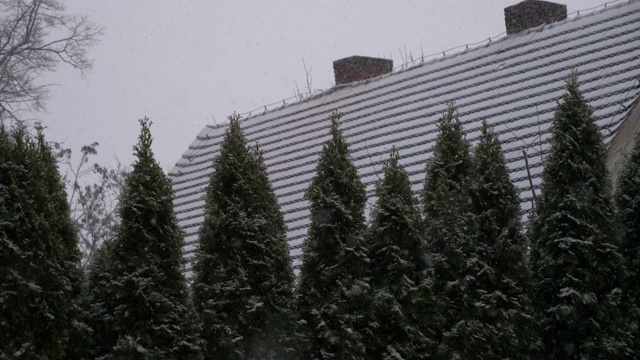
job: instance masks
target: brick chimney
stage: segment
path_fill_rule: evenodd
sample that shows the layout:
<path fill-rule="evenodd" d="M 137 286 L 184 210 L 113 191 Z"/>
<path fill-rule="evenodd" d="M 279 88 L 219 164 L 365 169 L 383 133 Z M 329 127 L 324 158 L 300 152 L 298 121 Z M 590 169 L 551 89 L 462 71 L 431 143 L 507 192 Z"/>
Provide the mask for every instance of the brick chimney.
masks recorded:
<path fill-rule="evenodd" d="M 334 61 L 333 64 L 335 79 L 336 84 L 343 84 L 370 79 L 391 72 L 393 68 L 393 61 L 386 59 L 358 56 L 349 57 Z"/>
<path fill-rule="evenodd" d="M 546 1 L 534 0 L 526 0 L 504 9 L 506 30 L 508 35 L 516 33 L 545 24 L 561 21 L 567 19 L 567 9 L 566 5 L 559 4 Z"/>

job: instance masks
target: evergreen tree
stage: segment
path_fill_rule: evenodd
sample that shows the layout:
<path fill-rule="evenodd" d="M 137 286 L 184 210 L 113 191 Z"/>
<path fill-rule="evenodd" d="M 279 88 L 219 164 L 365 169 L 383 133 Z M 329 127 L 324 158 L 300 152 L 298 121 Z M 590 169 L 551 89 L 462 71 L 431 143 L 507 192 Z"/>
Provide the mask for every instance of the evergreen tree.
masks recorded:
<path fill-rule="evenodd" d="M 203 336 L 208 342 L 207 359 L 285 359 L 293 356 L 295 348 L 292 328 L 293 276 L 286 237 L 286 226 L 269 179 L 261 151 L 249 148 L 240 126 L 240 116 L 235 114 L 229 117 L 230 124 L 220 148 L 220 153 L 213 161 L 213 171 L 206 191 L 205 210 L 205 220 L 200 231 L 194 274 L 193 292 L 195 305 L 203 322 Z"/>
<path fill-rule="evenodd" d="M 438 326 L 436 332 L 438 347 L 437 358 L 473 358 L 480 350 L 488 346 L 482 336 L 484 332 L 480 327 L 474 307 L 476 300 L 474 289 L 477 274 L 481 267 L 478 262 L 476 246 L 472 236 L 471 188 L 472 180 L 472 163 L 467 142 L 454 104 L 450 105 L 439 121 L 439 131 L 432 157 L 427 163 L 425 183 L 421 196 L 425 220 L 425 228 L 433 275 L 433 293 L 436 298 L 435 311 L 441 318 L 430 320 Z"/>
<path fill-rule="evenodd" d="M 19 123 L 9 132 L 0 124 L 0 279 L 0 312 L 4 315 L 0 319 L 0 358 L 29 359 L 80 359 L 86 355 L 85 339 L 90 335 L 90 330 L 84 322 L 80 299 L 82 287 L 82 273 L 79 264 L 80 257 L 75 230 L 71 219 L 64 186 L 59 175 L 55 158 L 45 140 L 42 126 L 36 125 L 37 136 L 31 138 L 25 126 Z"/>
<path fill-rule="evenodd" d="M 369 359 L 424 359 L 429 358 L 433 349 L 433 335 L 426 317 L 433 303 L 425 256 L 425 246 L 419 210 L 412 191 L 408 175 L 400 163 L 398 153 L 393 147 L 389 160 L 384 167 L 384 176 L 376 185 L 377 200 L 372 211 L 372 222 L 369 232 L 369 250 L 371 265 L 371 285 L 373 292 L 373 316 L 378 325 L 373 331 L 373 345 L 369 352 Z"/>
<path fill-rule="evenodd" d="M 620 252 L 625 259 L 628 270 L 627 277 L 624 283 L 624 290 L 634 313 L 629 324 L 634 336 L 634 353 L 640 354 L 640 271 L 640 135 L 637 135 L 633 149 L 627 158 L 620 172 L 616 189 L 615 199 L 623 232 L 620 247 Z"/>
<path fill-rule="evenodd" d="M 88 319 L 85 276 L 81 266 L 81 259 L 82 255 L 79 249 L 76 227 L 71 215 L 70 206 L 67 199 L 66 185 L 60 175 L 57 164 L 57 159 L 44 137 L 44 129 L 40 124 L 36 124 L 35 128 L 37 132 L 36 139 L 38 145 L 44 183 L 44 190 L 49 196 L 49 209 L 48 214 L 50 227 L 48 231 L 58 235 L 62 245 L 63 253 L 60 263 L 67 285 L 66 290 L 71 292 L 67 295 L 70 306 L 67 311 L 67 328 L 69 340 L 66 345 L 65 354 L 66 359 L 88 359 L 90 352 L 90 338 L 92 334 L 92 330 L 87 324 Z"/>
<path fill-rule="evenodd" d="M 592 112 L 579 91 L 576 72 L 572 72 L 567 81 L 567 89 L 556 109 L 551 129 L 550 150 L 542 175 L 542 193 L 538 201 L 530 231 L 532 250 L 532 272 L 534 279 L 532 292 L 537 313 L 540 318 L 543 356 L 548 359 L 624 358 L 629 352 L 629 339 L 624 330 L 627 319 L 621 305 L 621 284 L 625 271 L 623 259 L 618 250 L 618 241 L 610 192 L 610 186 L 606 166 L 605 151 L 600 134 L 593 120 Z"/>
<path fill-rule="evenodd" d="M 93 332 L 91 344 L 92 353 L 96 359 L 100 358 L 110 353 L 114 345 L 118 339 L 118 335 L 114 315 L 116 306 L 119 300 L 117 294 L 116 278 L 113 272 L 112 261 L 110 257 L 115 243 L 113 239 L 103 242 L 97 249 L 89 266 L 87 277 L 88 283 L 89 324 Z"/>
<path fill-rule="evenodd" d="M 109 302 L 94 319 L 110 320 L 96 328 L 100 330 L 110 325 L 113 332 L 107 336 L 99 332 L 100 340 L 112 340 L 107 344 L 97 344 L 108 351 L 103 359 L 202 359 L 202 342 L 199 337 L 199 330 L 193 309 L 188 305 L 188 294 L 185 280 L 182 274 L 182 234 L 173 210 L 173 194 L 171 183 L 155 160 L 151 148 L 150 120 L 140 119 L 141 131 L 138 142 L 134 147 L 134 154 L 137 158 L 126 180 L 126 185 L 120 200 L 120 213 L 121 223 L 117 229 L 116 235 L 97 267 L 105 270 L 105 277 L 96 284 L 106 287 L 97 291 L 110 296 Z M 93 303 L 94 310 L 104 305 Z M 104 300 L 95 296 L 93 300 Z"/>
<path fill-rule="evenodd" d="M 535 323 L 528 293 L 530 282 L 530 274 L 525 255 L 525 241 L 520 222 L 520 199 L 516 188 L 511 182 L 499 140 L 484 121 L 480 138 L 474 154 L 474 175 L 473 208 L 476 216 L 474 224 L 479 258 L 483 270 L 476 275 L 478 296 L 476 306 L 479 319 L 483 324 L 485 332 L 483 336 L 488 346 L 476 354 L 477 358 L 492 359 L 528 359 L 537 345 Z"/>
<path fill-rule="evenodd" d="M 330 139 L 323 146 L 316 169 L 316 174 L 305 194 L 310 203 L 311 216 L 308 235 L 303 244 L 303 256 L 298 293 L 298 309 L 302 327 L 303 349 L 302 354 L 304 359 L 366 359 L 366 341 L 372 338 L 367 322 L 370 312 L 370 290 L 367 277 L 369 263 L 364 238 L 365 227 L 363 214 L 366 200 L 364 187 L 351 160 L 348 147 L 339 128 L 340 113 L 334 111 L 331 115 Z"/>

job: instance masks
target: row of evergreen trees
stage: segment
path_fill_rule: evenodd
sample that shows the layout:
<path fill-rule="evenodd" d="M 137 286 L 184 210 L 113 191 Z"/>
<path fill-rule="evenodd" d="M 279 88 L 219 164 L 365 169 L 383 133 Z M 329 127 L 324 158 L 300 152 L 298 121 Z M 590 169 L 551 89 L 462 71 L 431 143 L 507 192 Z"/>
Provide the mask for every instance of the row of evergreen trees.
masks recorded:
<path fill-rule="evenodd" d="M 182 273 L 182 234 L 173 211 L 172 184 L 155 161 L 151 152 L 150 122 L 144 118 L 138 143 L 134 148 L 137 159 L 127 180 L 120 202 L 121 221 L 115 238 L 105 244 L 93 264 L 90 274 L 82 274 L 76 229 L 71 219 L 66 190 L 57 168 L 56 158 L 45 140 L 42 126 L 36 125 L 36 135 L 30 135 L 25 125 L 19 123 L 11 129 L 0 126 L 0 312 L 0 359 L 202 359 L 204 343 L 200 336 L 200 325 L 197 314 L 189 302 L 188 288 Z"/>
<path fill-rule="evenodd" d="M 425 184 L 418 200 L 413 197 L 408 175 L 399 163 L 395 148 L 376 187 L 377 200 L 372 210 L 370 227 L 365 228 L 363 218 L 365 194 L 338 126 L 339 113 L 332 114 L 331 138 L 322 149 L 314 178 L 306 194 L 311 206 L 311 221 L 304 247 L 303 261 L 297 292 L 297 314 L 299 321 L 300 353 L 304 359 L 531 359 L 612 359 L 635 358 L 640 352 L 638 333 L 640 234 L 640 138 L 622 171 L 614 199 L 607 171 L 605 149 L 590 108 L 580 93 L 575 71 L 567 79 L 567 90 L 557 107 L 551 130 L 550 148 L 542 178 L 542 192 L 526 233 L 521 229 L 520 200 L 516 187 L 512 184 L 498 138 L 484 122 L 477 146 L 472 154 L 453 104 L 440 119 L 438 136 L 426 169 Z"/>
<path fill-rule="evenodd" d="M 511 182 L 499 141 L 485 123 L 472 154 L 453 104 L 444 113 L 419 199 L 414 197 L 408 175 L 399 162 L 399 154 L 394 148 L 378 182 L 369 227 L 364 218 L 366 195 L 339 127 L 340 113 L 331 114 L 331 138 L 324 144 L 307 197 L 312 212 L 299 279 L 295 285 L 286 239 L 286 227 L 258 145 L 249 146 L 240 128 L 240 117 L 234 114 L 214 162 L 206 199 L 190 294 L 182 272 L 182 237 L 172 207 L 172 185 L 152 156 L 149 120 L 141 120 L 141 134 L 134 150 L 136 159 L 120 201 L 121 222 L 115 238 L 103 245 L 86 276 L 80 271 L 76 237 L 56 163 L 39 127 L 33 138 L 21 124 L 10 130 L 0 127 L 0 337 L 0 359 L 529 359 L 631 358 L 639 352 L 638 321 L 640 242 L 640 140 L 621 173 L 615 198 L 611 194 L 602 141 L 573 72 L 553 120 L 550 152 L 546 159 L 541 193 L 526 235 L 521 227 L 519 195 Z"/>

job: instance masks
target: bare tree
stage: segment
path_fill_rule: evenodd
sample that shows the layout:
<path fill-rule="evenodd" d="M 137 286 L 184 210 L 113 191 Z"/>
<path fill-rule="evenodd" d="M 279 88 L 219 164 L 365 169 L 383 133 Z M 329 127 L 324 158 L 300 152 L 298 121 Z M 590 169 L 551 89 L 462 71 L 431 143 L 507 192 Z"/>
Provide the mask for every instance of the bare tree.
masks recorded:
<path fill-rule="evenodd" d="M 57 156 L 61 165 L 66 168 L 63 178 L 68 188 L 72 219 L 76 226 L 80 249 L 82 253 L 82 266 L 86 269 L 91 262 L 98 247 L 105 241 L 113 237 L 115 229 L 119 222 L 117 210 L 119 196 L 124 188 L 127 169 L 118 162 L 115 169 L 110 169 L 97 163 L 90 165 L 90 159 L 97 154 L 98 142 L 81 147 L 81 156 L 77 162 L 73 162 L 71 149 L 64 148 L 58 143 L 52 144 L 57 152 Z"/>
<path fill-rule="evenodd" d="M 306 75 L 306 91 L 305 93 L 301 92 L 297 82 L 295 82 L 295 84 L 296 88 L 294 92 L 295 96 L 298 100 L 302 100 L 306 97 L 311 96 L 313 92 L 312 85 L 312 78 L 311 73 L 312 67 L 307 68 L 304 58 L 302 58 L 302 61 L 303 65 Z"/>
<path fill-rule="evenodd" d="M 91 68 L 92 62 L 87 56 L 87 48 L 95 44 L 101 35 L 102 29 L 84 16 L 73 16 L 65 14 L 65 9 L 60 0 L 0 0 L 0 121 L 7 119 L 16 119 L 21 111 L 38 111 L 44 109 L 44 104 L 48 94 L 49 85 L 38 83 L 38 79 L 44 72 L 53 71 L 59 62 L 65 63 L 83 72 Z"/>

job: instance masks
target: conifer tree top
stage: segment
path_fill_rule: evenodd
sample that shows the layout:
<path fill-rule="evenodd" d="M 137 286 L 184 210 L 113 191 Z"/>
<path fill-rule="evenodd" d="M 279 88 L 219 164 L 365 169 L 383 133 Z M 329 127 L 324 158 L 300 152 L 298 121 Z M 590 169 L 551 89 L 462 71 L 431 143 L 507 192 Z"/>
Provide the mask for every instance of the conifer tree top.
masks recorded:
<path fill-rule="evenodd" d="M 381 186 L 387 182 L 392 182 L 394 175 L 399 176 L 405 171 L 399 171 L 401 167 L 399 163 L 399 154 L 394 144 L 389 154 L 389 160 L 385 163 L 383 168 L 383 172 L 385 175 L 381 183 L 380 181 L 379 183 Z"/>
<path fill-rule="evenodd" d="M 556 109 L 551 129 L 550 150 L 543 173 L 542 196 L 543 200 L 556 196 L 564 197 L 577 191 L 588 192 L 586 188 L 582 190 L 576 187 L 578 184 L 609 193 L 610 185 L 605 162 L 605 148 L 602 142 L 602 138 L 594 121 L 591 108 L 586 102 L 579 89 L 578 72 L 574 69 L 566 79 L 566 91 Z"/>
<path fill-rule="evenodd" d="M 486 217 L 487 224 L 491 223 L 495 230 L 508 228 L 518 234 L 521 226 L 518 220 L 520 209 L 520 201 L 516 187 L 510 181 L 509 173 L 499 139 L 493 132 L 486 121 L 483 122 L 480 138 L 477 146 L 474 159 L 475 185 L 474 197 L 475 211 L 482 217 Z M 488 238 L 497 238 L 498 234 L 492 232 L 488 229 L 479 229 L 479 232 L 490 231 L 484 235 Z"/>
<path fill-rule="evenodd" d="M 331 114 L 330 118 L 331 122 L 330 132 L 332 137 L 333 142 L 337 145 L 347 146 L 343 139 L 341 131 L 339 127 L 340 125 L 340 119 L 342 115 L 339 111 L 336 111 Z"/>
<path fill-rule="evenodd" d="M 375 218 L 375 212 L 384 209 L 398 207 L 403 209 L 408 208 L 414 209 L 415 201 L 408 175 L 399 161 L 399 153 L 394 145 L 391 148 L 389 160 L 384 164 L 383 171 L 384 176 L 376 184 L 376 194 L 378 198 L 373 210 Z"/>
<path fill-rule="evenodd" d="M 240 123 L 241 116 L 235 112 L 228 117 L 229 122 L 229 126 L 227 131 L 229 134 L 228 139 L 231 140 L 239 141 L 246 144 L 246 139 L 242 136 L 242 131 Z"/>
<path fill-rule="evenodd" d="M 432 156 L 428 161 L 426 166 L 425 185 L 421 193 L 421 199 L 425 215 L 430 216 L 440 211 L 433 206 L 436 195 L 444 191 L 456 196 L 467 196 L 471 169 L 471 160 L 469 152 L 470 145 L 465 138 L 465 134 L 459 119 L 455 103 L 449 103 L 447 109 L 439 120 L 438 126 L 439 130 Z"/>
<path fill-rule="evenodd" d="M 465 138 L 461 123 L 458 117 L 458 112 L 455 103 L 449 103 L 447 109 L 440 119 L 438 125 L 439 133 L 427 171 L 432 177 L 446 176 L 449 178 L 455 178 L 455 174 L 460 170 L 465 169 L 469 167 L 469 158 L 468 160 L 469 145 Z"/>
<path fill-rule="evenodd" d="M 134 154 L 138 159 L 138 162 L 140 162 L 144 159 L 148 159 L 153 158 L 153 153 L 151 149 L 152 142 L 153 140 L 151 135 L 150 128 L 153 123 L 148 117 L 144 117 L 143 119 L 139 119 L 139 123 L 141 128 L 140 133 L 138 137 L 138 143 L 133 146 Z"/>
<path fill-rule="evenodd" d="M 354 211 L 348 216 L 354 216 L 358 219 L 363 218 L 363 209 L 366 202 L 366 195 L 364 187 L 358 176 L 356 167 L 353 165 L 349 151 L 349 147 L 342 134 L 340 127 L 340 121 L 342 114 L 338 111 L 334 111 L 330 116 L 330 132 L 331 138 L 323 145 L 323 149 L 320 155 L 316 169 L 317 175 L 313 178 L 312 182 L 305 195 L 312 203 L 312 213 L 314 207 L 323 204 L 321 199 L 331 195 L 344 196 L 343 201 L 348 200 L 345 205 L 348 206 L 342 210 Z M 314 204 L 314 198 L 319 201 Z M 361 222 L 359 220 L 353 220 L 357 223 Z"/>

